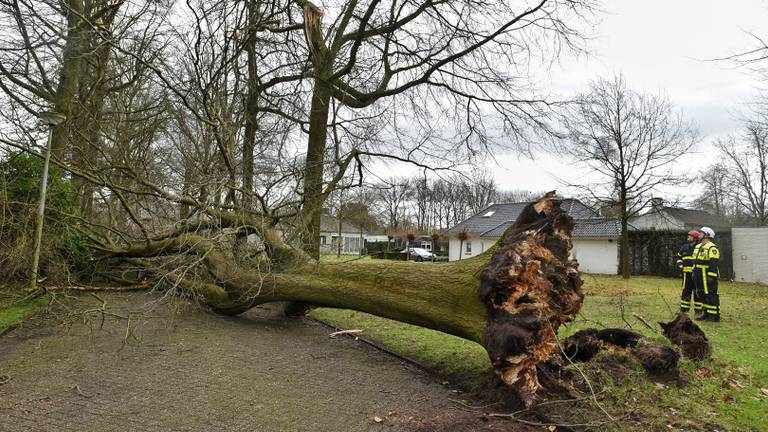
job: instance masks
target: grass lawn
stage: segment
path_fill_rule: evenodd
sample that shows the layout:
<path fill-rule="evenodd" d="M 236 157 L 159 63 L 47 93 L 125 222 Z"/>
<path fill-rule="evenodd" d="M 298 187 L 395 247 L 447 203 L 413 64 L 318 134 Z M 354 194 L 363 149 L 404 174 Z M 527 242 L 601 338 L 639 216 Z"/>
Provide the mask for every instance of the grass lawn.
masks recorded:
<path fill-rule="evenodd" d="M 8 328 L 22 321 L 36 312 L 41 307 L 45 304 L 45 299 L 42 297 L 30 300 L 21 299 L 10 291 L 4 291 L 0 286 L 0 334 Z"/>
<path fill-rule="evenodd" d="M 611 355 L 580 366 L 600 395 L 604 406 L 618 421 L 604 426 L 599 430 L 768 430 L 768 287 L 741 283 L 720 283 L 723 320 L 719 323 L 703 322 L 701 326 L 709 338 L 713 349 L 713 359 L 697 364 L 683 359 L 682 369 L 691 381 L 689 385 L 678 387 L 671 383 L 653 382 L 633 359 L 617 359 L 626 364 L 627 371 L 619 376 L 609 374 L 604 365 Z M 365 329 L 361 336 L 414 360 L 470 390 L 487 388 L 491 374 L 491 369 L 484 349 L 474 343 L 433 331 L 349 310 L 317 309 L 312 315 L 338 327 Z M 586 298 L 581 312 L 574 323 L 560 330 L 561 338 L 587 327 L 629 327 L 651 338 L 664 341 L 662 336 L 645 327 L 632 313 L 638 314 L 653 324 L 672 319 L 679 306 L 678 280 L 652 277 L 635 277 L 628 281 L 612 276 L 584 275 Z M 602 420 L 600 410 L 586 408 L 572 412 L 572 420 Z"/>

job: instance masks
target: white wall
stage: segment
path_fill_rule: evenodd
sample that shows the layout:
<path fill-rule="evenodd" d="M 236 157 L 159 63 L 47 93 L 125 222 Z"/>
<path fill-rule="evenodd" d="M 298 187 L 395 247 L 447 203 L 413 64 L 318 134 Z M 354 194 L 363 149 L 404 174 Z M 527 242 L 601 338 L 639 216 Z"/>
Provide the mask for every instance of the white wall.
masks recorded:
<path fill-rule="evenodd" d="M 617 274 L 619 263 L 618 255 L 619 255 L 617 240 L 610 241 L 607 239 L 584 239 L 580 238 L 573 240 L 573 246 L 572 255 L 579 263 L 579 270 L 586 273 L 607 274 Z"/>
<path fill-rule="evenodd" d="M 631 219 L 629 222 L 632 227 L 639 229 L 673 230 L 681 230 L 685 228 L 684 224 L 680 221 L 670 216 L 664 212 L 660 213 L 656 212 L 639 216 Z"/>
<path fill-rule="evenodd" d="M 617 274 L 618 270 L 618 243 L 616 240 L 610 241 L 606 239 L 584 239 L 579 238 L 573 240 L 574 247 L 572 253 L 573 257 L 579 261 L 579 270 L 586 273 L 611 274 Z M 464 247 L 462 247 L 462 253 L 461 258 L 465 259 L 479 254 L 491 247 L 499 238 L 473 238 L 465 241 Z M 449 261 L 456 261 L 459 257 L 459 247 L 460 241 L 452 237 L 449 241 Z M 465 252 L 466 242 L 472 242 L 472 254 L 466 254 Z"/>
<path fill-rule="evenodd" d="M 768 243 L 768 228 L 732 228 L 733 263 L 735 280 L 739 281 L 768 284 L 768 249 L 765 248 Z"/>
<path fill-rule="evenodd" d="M 499 238 L 472 238 L 467 240 L 462 244 L 461 259 L 464 259 L 481 254 L 493 245 Z M 449 261 L 455 261 L 459 259 L 459 252 L 460 240 L 455 238 L 449 238 Z M 471 243 L 471 253 L 466 253 L 466 247 L 467 243 Z"/>

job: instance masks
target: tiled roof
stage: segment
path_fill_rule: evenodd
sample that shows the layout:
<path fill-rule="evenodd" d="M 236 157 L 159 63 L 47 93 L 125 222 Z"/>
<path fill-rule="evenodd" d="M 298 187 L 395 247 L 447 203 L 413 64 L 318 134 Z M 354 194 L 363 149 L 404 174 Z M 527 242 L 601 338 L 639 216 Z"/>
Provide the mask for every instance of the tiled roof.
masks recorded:
<path fill-rule="evenodd" d="M 529 203 L 511 203 L 507 204 L 493 204 L 475 215 L 458 224 L 447 231 L 447 235 L 451 236 L 460 231 L 464 231 L 474 235 L 478 235 L 494 228 L 505 222 L 515 220 L 523 209 Z"/>
<path fill-rule="evenodd" d="M 325 214 L 321 216 L 321 224 L 320 231 L 333 233 L 338 232 L 339 228 L 338 222 L 340 221 L 336 218 Z M 346 221 L 342 220 L 342 225 L 341 229 L 342 233 L 355 233 L 359 235 L 360 229 L 352 224 Z"/>
<path fill-rule="evenodd" d="M 446 235 L 452 236 L 461 231 L 465 231 L 471 235 L 482 237 L 500 237 L 529 203 L 494 204 L 450 229 Z M 613 238 L 619 236 L 619 225 L 617 220 L 599 217 L 596 212 L 579 201 L 574 199 L 563 199 L 560 206 L 575 219 L 576 227 L 572 237 L 589 238 Z"/>
<path fill-rule="evenodd" d="M 670 216 L 683 222 L 687 226 L 695 227 L 706 226 L 714 228 L 727 228 L 731 226 L 731 223 L 725 218 L 709 213 L 705 211 L 681 208 L 677 207 L 663 207 L 663 211 L 670 215 Z"/>
<path fill-rule="evenodd" d="M 573 233 L 573 237 L 578 238 L 612 238 L 619 237 L 620 233 L 620 225 L 618 219 L 604 218 L 575 218 L 576 227 Z"/>

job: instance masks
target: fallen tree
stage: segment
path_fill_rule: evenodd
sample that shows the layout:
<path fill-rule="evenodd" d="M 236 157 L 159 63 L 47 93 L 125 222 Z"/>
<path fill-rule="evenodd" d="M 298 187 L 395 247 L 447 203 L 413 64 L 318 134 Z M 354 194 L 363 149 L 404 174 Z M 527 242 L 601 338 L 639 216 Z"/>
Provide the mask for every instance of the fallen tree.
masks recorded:
<path fill-rule="evenodd" d="M 201 296 L 214 311 L 229 315 L 241 313 L 259 304 L 277 301 L 301 302 L 319 306 L 352 309 L 403 322 L 434 329 L 479 343 L 486 348 L 495 371 L 502 381 L 516 390 L 524 401 L 529 402 L 540 387 L 536 367 L 559 349 L 556 334 L 560 325 L 572 320 L 580 308 L 584 297 L 576 262 L 569 260 L 573 220 L 560 207 L 560 203 L 553 192 L 527 206 L 495 247 L 478 257 L 440 265 L 429 266 L 406 262 L 376 263 L 357 261 L 339 263 L 317 262 L 301 251 L 283 243 L 273 231 L 257 230 L 265 243 L 266 258 L 262 267 L 252 268 L 241 266 L 213 241 L 195 232 L 186 230 L 119 249 L 101 247 L 111 258 L 127 261 L 168 278 L 169 272 L 155 265 L 155 258 L 183 254 L 190 256 L 206 270 L 208 276 L 192 278 L 187 275 L 174 275 L 175 285 Z"/>

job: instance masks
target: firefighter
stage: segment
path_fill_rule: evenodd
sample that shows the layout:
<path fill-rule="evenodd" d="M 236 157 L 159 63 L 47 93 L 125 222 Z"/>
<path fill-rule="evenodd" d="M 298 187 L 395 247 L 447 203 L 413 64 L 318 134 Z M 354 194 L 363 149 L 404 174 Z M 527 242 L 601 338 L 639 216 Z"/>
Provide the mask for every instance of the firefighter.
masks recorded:
<path fill-rule="evenodd" d="M 713 240 L 715 236 L 714 230 L 708 227 L 702 227 L 700 231 L 703 237 L 699 244 L 694 249 L 693 255 L 694 259 L 693 279 L 700 296 L 703 302 L 702 314 L 696 317 L 696 319 L 720 322 L 720 306 L 718 290 L 719 264 L 720 252 Z"/>
<path fill-rule="evenodd" d="M 682 292 L 680 304 L 680 313 L 688 313 L 692 306 L 696 314 L 702 313 L 703 301 L 698 290 L 696 290 L 692 276 L 694 261 L 693 251 L 698 244 L 702 236 L 700 232 L 693 230 L 688 232 L 687 241 L 681 248 L 677 255 L 677 266 L 680 270 L 682 274 Z M 690 301 L 693 294 L 693 302 Z"/>

